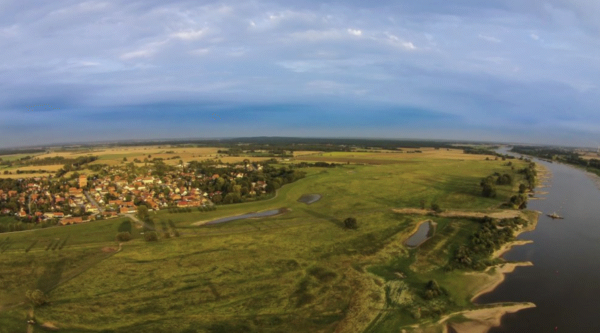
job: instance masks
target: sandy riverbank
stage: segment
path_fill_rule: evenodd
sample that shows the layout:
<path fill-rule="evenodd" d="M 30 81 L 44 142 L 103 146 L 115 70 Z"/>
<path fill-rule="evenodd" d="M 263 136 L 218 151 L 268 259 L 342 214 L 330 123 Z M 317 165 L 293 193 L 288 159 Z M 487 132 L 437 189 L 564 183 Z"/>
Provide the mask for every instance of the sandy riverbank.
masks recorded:
<path fill-rule="evenodd" d="M 470 272 L 464 274 L 473 275 L 480 275 L 483 281 L 481 287 L 470 300 L 473 301 L 482 295 L 492 291 L 505 280 L 505 275 L 513 272 L 518 267 L 522 267 L 533 266 L 533 263 L 529 262 L 519 262 L 517 263 L 508 263 L 502 264 L 495 266 L 489 267 L 483 272 Z"/>
<path fill-rule="evenodd" d="M 502 317 L 508 313 L 514 313 L 524 309 L 535 307 L 534 303 L 511 303 L 485 306 L 479 309 L 463 311 L 444 316 L 437 324 L 439 330 L 441 325 L 445 332 L 448 332 L 448 326 L 458 333 L 486 333 L 492 328 L 500 325 Z M 532 266 L 532 262 L 520 262 L 516 263 L 503 263 L 495 266 L 489 267 L 483 272 L 466 272 L 465 275 L 476 275 L 480 280 L 480 286 L 471 299 L 472 302 L 481 295 L 493 291 L 505 280 L 506 274 L 510 274 L 518 267 Z M 480 217 L 489 216 L 495 218 L 507 218 L 519 216 L 528 220 L 529 224 L 525 227 L 521 228 L 515 232 L 515 237 L 524 232 L 535 230 L 541 212 L 534 211 L 535 214 L 512 210 L 496 211 L 487 213 L 479 212 L 467 212 L 459 211 L 447 212 L 453 217 Z M 491 255 L 492 258 L 499 258 L 513 247 L 532 243 L 534 241 L 528 240 L 517 240 L 505 244 Z M 426 214 L 430 211 L 417 209 L 401 209 L 393 211 L 398 213 L 409 214 Z M 455 316 L 461 316 L 460 320 L 452 321 Z M 424 331 L 418 327 L 414 332 Z"/>
<path fill-rule="evenodd" d="M 535 307 L 535 304 L 531 303 L 519 303 L 517 304 L 505 305 L 488 308 L 466 311 L 459 313 L 463 318 L 467 319 L 467 321 L 452 323 L 448 323 L 445 327 L 450 327 L 455 331 L 459 333 L 485 333 L 494 327 L 500 326 L 501 322 L 501 319 L 505 314 L 517 312 L 521 310 Z"/>

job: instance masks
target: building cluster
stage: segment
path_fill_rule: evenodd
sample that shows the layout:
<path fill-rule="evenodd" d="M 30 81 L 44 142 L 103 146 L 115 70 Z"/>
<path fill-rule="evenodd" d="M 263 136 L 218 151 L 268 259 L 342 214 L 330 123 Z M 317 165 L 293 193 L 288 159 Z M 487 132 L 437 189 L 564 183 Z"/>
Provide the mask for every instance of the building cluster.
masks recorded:
<path fill-rule="evenodd" d="M 172 208 L 191 208 L 202 207 L 213 204 L 211 200 L 214 196 L 223 194 L 220 190 L 208 191 L 206 186 L 199 185 L 219 182 L 219 178 L 237 179 L 247 177 L 247 173 L 251 171 L 245 166 L 215 166 L 216 170 L 228 168 L 222 172 L 208 175 L 186 172 L 181 168 L 166 173 L 160 177 L 151 173 L 143 176 L 130 175 L 124 167 L 106 167 L 104 176 L 82 175 L 63 184 L 55 184 L 58 180 L 45 177 L 38 177 L 18 180 L 22 182 L 27 182 L 27 186 L 20 186 L 20 191 L 14 190 L 4 191 L 0 189 L 0 202 L 3 208 L 0 213 L 4 215 L 14 215 L 23 219 L 30 219 L 36 222 L 55 220 L 64 225 L 80 223 L 102 218 L 110 218 L 126 214 L 135 214 L 140 205 L 144 205 L 150 210 L 158 210 Z M 264 193 L 267 185 L 265 181 L 251 182 L 250 194 Z"/>

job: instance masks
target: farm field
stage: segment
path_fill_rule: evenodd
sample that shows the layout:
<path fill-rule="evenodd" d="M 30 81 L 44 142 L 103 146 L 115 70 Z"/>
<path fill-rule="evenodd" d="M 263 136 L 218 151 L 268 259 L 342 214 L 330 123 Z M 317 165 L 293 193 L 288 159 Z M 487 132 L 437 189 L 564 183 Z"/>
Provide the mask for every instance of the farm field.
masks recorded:
<path fill-rule="evenodd" d="M 52 151 L 45 154 L 37 155 L 36 158 L 43 159 L 43 158 L 60 156 L 66 158 L 72 159 L 91 155 L 100 157 L 97 161 L 92 162 L 91 164 L 100 164 L 117 165 L 123 163 L 125 158 L 128 162 L 132 162 L 136 159 L 143 161 L 145 159 L 162 158 L 166 164 L 174 165 L 179 163 L 179 161 L 188 162 L 194 160 L 205 160 L 207 159 L 220 160 L 225 163 L 229 163 L 240 162 L 246 159 L 253 161 L 261 161 L 269 159 L 271 157 L 243 157 L 245 156 L 236 157 L 218 153 L 218 150 L 225 148 L 203 147 L 185 147 L 151 146 L 131 147 L 123 146 L 125 147 L 86 149 L 78 149 L 62 151 Z"/>
<path fill-rule="evenodd" d="M 439 316 L 418 319 L 394 300 L 403 289 L 418 294 L 429 280 L 434 279 L 447 291 L 451 300 L 440 310 L 442 314 L 476 306 L 469 301 L 484 278 L 457 270 L 448 272 L 444 267 L 454 250 L 477 229 L 477 222 L 463 218 L 398 214 L 392 209 L 426 207 L 434 203 L 447 210 L 495 211 L 515 193 L 519 182 L 498 187 L 497 198 L 483 198 L 479 180 L 495 172 L 513 174 L 517 181 L 520 177 L 505 161 L 485 160 L 485 155 L 467 155 L 457 151 L 430 150 L 416 153 L 324 153 L 320 156 L 297 156 L 295 160 L 353 163 L 333 168 L 306 168 L 307 177 L 285 186 L 271 200 L 220 206 L 212 212 L 173 213 L 162 211 L 151 215 L 157 226 L 171 222 L 181 236 L 160 239 L 156 242 L 145 242 L 136 225 L 125 218 L 0 235 L 0 332 L 25 332 L 27 315 L 31 308 L 26 303 L 26 290 L 40 289 L 48 295 L 50 304 L 36 308 L 34 313 L 37 323 L 50 323 L 62 332 L 305 332 L 389 332 L 390 327 L 399 328 L 423 322 L 434 322 Z M 223 217 L 286 207 L 287 212 L 273 217 L 242 220 L 210 226 L 196 226 L 192 224 Z M 422 221 L 431 219 L 438 224 L 433 238 L 416 249 L 407 248 L 404 243 Z M 134 151 L 107 151 L 105 160 L 121 161 L 125 154 L 157 155 L 161 152 L 141 149 Z M 115 240 L 118 229 L 131 224 L 133 239 L 120 245 Z M 323 198 L 310 205 L 298 202 L 301 195 L 319 193 Z M 358 230 L 345 230 L 343 221 L 348 217 L 357 218 Z M 513 161 L 516 169 L 524 167 L 525 162 Z M 197 156 L 201 151 L 189 152 Z"/>
<path fill-rule="evenodd" d="M 403 163 L 407 161 L 420 162 L 425 162 L 431 159 L 442 160 L 461 160 L 465 161 L 484 160 L 487 155 L 472 155 L 463 153 L 463 149 L 442 149 L 426 148 L 412 149 L 413 148 L 400 151 L 366 152 L 320 152 L 295 156 L 295 160 L 299 161 L 316 162 L 341 163 L 389 164 L 394 164 Z M 489 158 L 494 159 L 495 157 L 488 156 Z"/>

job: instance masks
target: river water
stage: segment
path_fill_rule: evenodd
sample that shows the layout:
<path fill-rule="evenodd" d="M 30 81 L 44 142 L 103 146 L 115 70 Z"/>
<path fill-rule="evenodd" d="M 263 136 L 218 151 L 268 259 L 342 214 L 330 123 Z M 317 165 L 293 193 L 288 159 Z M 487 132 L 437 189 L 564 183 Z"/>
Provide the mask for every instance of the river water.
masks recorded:
<path fill-rule="evenodd" d="M 538 332 L 600 332 L 600 266 L 598 262 L 600 258 L 600 191 L 589 174 L 583 171 L 567 165 L 546 162 L 535 159 L 536 163 L 544 165 L 552 174 L 545 188 L 539 188 L 535 191 L 548 191 L 546 195 L 536 195 L 546 200 L 529 200 L 528 209 L 542 211 L 536 230 L 519 235 L 518 239 L 533 240 L 532 244 L 515 247 L 503 256 L 507 261 L 531 261 L 535 266 L 516 268 L 514 273 L 506 275 L 506 280 L 492 292 L 481 296 L 475 302 L 480 303 L 511 302 L 533 302 L 538 307 L 503 316 L 501 327 L 491 329 L 489 333 Z M 555 211 L 566 218 L 562 220 L 554 220 L 544 215 Z"/>

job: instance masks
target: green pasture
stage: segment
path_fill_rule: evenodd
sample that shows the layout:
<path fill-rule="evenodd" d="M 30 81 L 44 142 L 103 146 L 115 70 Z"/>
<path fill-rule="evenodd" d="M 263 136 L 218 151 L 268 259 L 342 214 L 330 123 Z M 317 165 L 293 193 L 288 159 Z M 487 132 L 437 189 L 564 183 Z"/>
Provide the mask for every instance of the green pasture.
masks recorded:
<path fill-rule="evenodd" d="M 40 289 L 47 293 L 50 304 L 35 308 L 37 322 L 51 322 L 65 332 L 348 332 L 364 331 L 379 332 L 419 322 L 407 309 L 395 304 L 403 288 L 417 296 L 428 280 L 435 279 L 449 294 L 439 306 L 444 312 L 472 306 L 468 300 L 472 294 L 474 282 L 457 271 L 447 272 L 442 269 L 454 248 L 466 240 L 476 226 L 475 221 L 432 217 L 438 224 L 436 235 L 417 249 L 408 249 L 403 244 L 419 222 L 430 217 L 401 215 L 392 212 L 392 208 L 419 207 L 424 200 L 427 206 L 436 203 L 444 209 L 484 210 L 497 207 L 511 196 L 515 186 L 498 186 L 498 198 L 481 198 L 480 179 L 495 172 L 512 173 L 503 161 L 428 159 L 381 165 L 349 165 L 333 168 L 307 168 L 307 177 L 280 189 L 274 199 L 249 203 L 220 206 L 212 212 L 173 213 L 162 211 L 151 215 L 161 236 L 158 242 L 144 242 L 138 228 L 132 227 L 133 240 L 123 243 L 120 252 L 114 237 L 125 218 L 0 235 L 0 247 L 10 244 L 0 256 L 0 332 L 25 331 L 27 312 L 30 308 L 24 296 L 27 290 Z M 272 217 L 242 220 L 211 226 L 191 226 L 195 222 L 276 208 L 288 208 L 288 212 Z M 162 223 L 173 222 L 181 237 L 166 238 L 162 233 Z M 297 201 L 302 194 L 321 193 L 321 200 L 308 206 Z M 342 220 L 351 216 L 358 219 L 358 230 L 344 230 Z M 48 246 L 66 240 L 65 247 L 45 250 Z"/>

